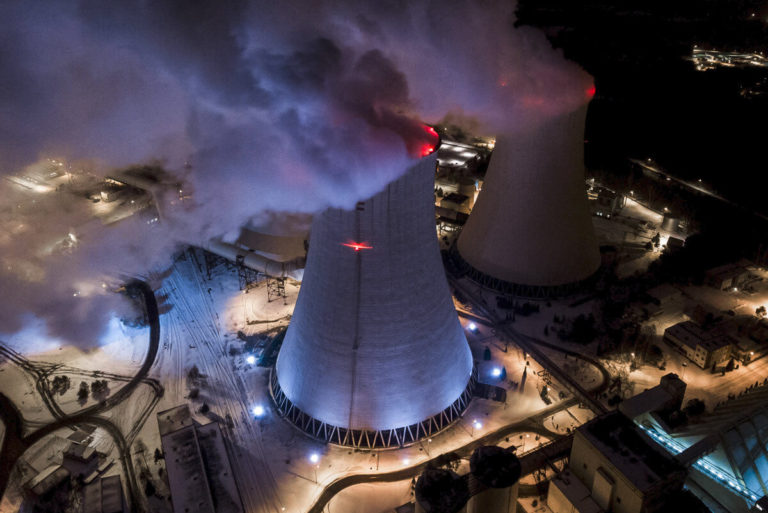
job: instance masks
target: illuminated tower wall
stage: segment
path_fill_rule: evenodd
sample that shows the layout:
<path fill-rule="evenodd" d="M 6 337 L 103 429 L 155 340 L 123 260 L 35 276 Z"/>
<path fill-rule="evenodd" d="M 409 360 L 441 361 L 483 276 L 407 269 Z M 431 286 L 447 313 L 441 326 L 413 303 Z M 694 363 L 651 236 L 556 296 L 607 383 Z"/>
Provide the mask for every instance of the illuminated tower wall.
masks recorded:
<path fill-rule="evenodd" d="M 272 390 L 279 411 L 298 427 L 317 438 L 346 446 L 387 447 L 406 445 L 441 430 L 461 415 L 469 400 L 474 382 L 472 357 L 449 292 L 436 237 L 433 192 L 436 160 L 434 154 L 425 158 L 375 196 L 359 204 L 355 210 L 329 209 L 315 218 L 311 230 L 307 264 L 297 304 L 273 373 Z M 347 244 L 360 243 L 358 250 Z"/>
<path fill-rule="evenodd" d="M 565 294 L 595 273 L 600 264 L 599 249 L 593 230 L 585 189 L 584 172 L 584 128 L 587 104 L 574 112 L 558 115 L 545 120 L 534 128 L 516 127 L 514 131 L 498 136 L 483 188 L 472 213 L 458 240 L 457 247 L 460 259 L 473 279 L 498 290 L 529 297 L 547 297 Z"/>

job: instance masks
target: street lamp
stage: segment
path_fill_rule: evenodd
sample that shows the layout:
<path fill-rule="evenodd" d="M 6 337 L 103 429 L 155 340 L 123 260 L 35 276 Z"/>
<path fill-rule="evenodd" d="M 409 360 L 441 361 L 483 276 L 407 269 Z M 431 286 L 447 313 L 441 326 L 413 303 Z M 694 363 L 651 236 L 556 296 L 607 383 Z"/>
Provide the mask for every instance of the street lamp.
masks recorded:
<path fill-rule="evenodd" d="M 253 365 L 256 361 L 256 360 L 255 356 L 251 355 L 250 355 L 246 357 L 246 362 L 251 365 Z"/>
<path fill-rule="evenodd" d="M 482 423 L 476 419 L 474 419 L 472 423 L 472 429 L 471 436 L 474 436 L 474 432 L 476 428 L 478 430 L 482 428 Z"/>
<path fill-rule="evenodd" d="M 256 405 L 252 410 L 253 415 L 258 418 L 262 417 L 265 413 L 265 408 L 261 405 Z"/>
<path fill-rule="evenodd" d="M 318 483 L 318 478 L 317 471 L 319 467 L 319 462 L 320 458 L 318 454 L 317 453 L 313 453 L 309 455 L 309 460 L 313 465 L 314 474 L 315 478 L 315 482 Z"/>

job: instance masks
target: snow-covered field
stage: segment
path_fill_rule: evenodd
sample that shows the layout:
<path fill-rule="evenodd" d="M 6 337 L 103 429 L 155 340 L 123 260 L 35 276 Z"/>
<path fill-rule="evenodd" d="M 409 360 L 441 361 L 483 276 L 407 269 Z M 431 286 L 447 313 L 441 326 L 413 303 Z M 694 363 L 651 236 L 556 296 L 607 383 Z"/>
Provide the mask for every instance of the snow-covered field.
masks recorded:
<path fill-rule="evenodd" d="M 331 446 L 314 441 L 278 417 L 270 401 L 268 389 L 269 369 L 247 363 L 243 339 L 268 334 L 288 325 L 300 286 L 295 282 L 286 283 L 286 297 L 268 299 L 266 281 L 259 282 L 246 293 L 239 290 L 237 272 L 223 264 L 215 266 L 208 277 L 203 258 L 185 254 L 166 274 L 148 277 L 160 304 L 161 337 L 158 354 L 149 376 L 164 385 L 164 395 L 153 405 L 151 387 L 141 384 L 130 399 L 104 415 L 120 427 L 124 435 L 132 434 L 131 448 L 137 475 L 143 471 L 151 476 L 160 496 L 151 499 L 148 505 L 154 511 L 171 511 L 167 488 L 157 475 L 164 461 L 155 462 L 152 453 L 161 446 L 155 413 L 187 402 L 200 424 L 218 420 L 230 445 L 230 456 L 245 508 L 250 512 L 305 512 L 327 485 L 342 476 L 401 470 L 457 448 L 548 407 L 538 395 L 546 380 L 536 362 L 526 357 L 514 344 L 505 345 L 485 325 L 467 335 L 476 357 L 480 361 L 487 346 L 493 356 L 484 366 L 504 366 L 508 381 L 496 383 L 509 389 L 506 404 L 475 399 L 462 420 L 432 439 L 410 447 L 376 453 Z M 33 350 L 24 353 L 31 361 L 63 364 L 61 372 L 70 375 L 73 385 L 56 400 L 65 412 L 73 412 L 82 407 L 75 394 L 80 381 L 91 382 L 93 371 L 104 371 L 129 377 L 136 373 L 146 354 L 149 329 L 128 328 L 116 321 L 109 326 L 100 346 L 87 351 L 47 341 L 39 334 Z M 377 513 L 406 502 L 410 494 L 409 481 L 391 484 L 353 486 L 332 500 L 332 511 Z M 34 382 L 9 362 L 0 364 L 0 385 L 19 406 L 26 419 L 43 423 L 52 419 L 35 392 Z M 558 413 L 549 429 L 563 431 L 581 417 L 574 406 L 566 413 Z M 518 435 L 491 441 L 531 450 L 541 441 L 519 440 Z M 118 456 L 110 437 L 96 430 L 98 447 L 114 458 Z M 25 459 L 47 461 L 56 456 L 49 449 L 45 455 L 26 454 Z M 564 400 L 557 397 L 562 387 L 554 381 L 549 389 L 555 405 Z M 115 377 L 108 380 L 111 394 L 125 382 Z M 265 407 L 265 415 L 256 419 L 251 411 L 257 404 Z M 524 370 L 527 374 L 525 387 L 510 388 L 510 382 L 521 383 Z M 17 349 L 25 347 L 21 336 L 9 342 Z M 308 460 L 311 453 L 320 455 L 316 465 Z M 199 370 L 199 378 L 189 374 L 194 365 Z M 117 463 L 107 473 L 119 473 L 121 469 Z M 210 408 L 206 414 L 200 412 L 204 404 Z M 585 368 L 584 380 L 593 379 Z M 84 405 L 95 404 L 91 396 Z M 189 396 L 196 389 L 196 397 Z"/>

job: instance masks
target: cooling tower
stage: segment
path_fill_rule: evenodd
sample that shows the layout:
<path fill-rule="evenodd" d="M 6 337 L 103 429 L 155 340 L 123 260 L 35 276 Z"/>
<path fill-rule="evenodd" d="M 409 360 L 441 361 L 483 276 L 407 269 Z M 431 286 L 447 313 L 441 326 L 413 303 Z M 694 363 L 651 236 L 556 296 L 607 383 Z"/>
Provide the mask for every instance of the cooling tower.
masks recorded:
<path fill-rule="evenodd" d="M 573 112 L 554 116 L 529 129 L 522 127 L 498 136 L 484 184 L 473 211 L 459 238 L 453 255 L 474 280 L 491 288 L 523 297 L 553 297 L 567 294 L 595 273 L 600 264 L 599 248 L 593 231 L 585 190 L 584 171 L 584 127 L 587 104 Z"/>
<path fill-rule="evenodd" d="M 425 158 L 375 196 L 358 204 L 355 210 L 329 209 L 315 218 L 310 233 L 310 244 L 304 277 L 295 310 L 271 379 L 272 393 L 279 412 L 305 432 L 326 442 L 357 447 L 379 448 L 403 446 L 442 430 L 463 413 L 470 399 L 474 381 L 472 357 L 450 295 L 437 242 L 433 198 L 435 154 Z"/>

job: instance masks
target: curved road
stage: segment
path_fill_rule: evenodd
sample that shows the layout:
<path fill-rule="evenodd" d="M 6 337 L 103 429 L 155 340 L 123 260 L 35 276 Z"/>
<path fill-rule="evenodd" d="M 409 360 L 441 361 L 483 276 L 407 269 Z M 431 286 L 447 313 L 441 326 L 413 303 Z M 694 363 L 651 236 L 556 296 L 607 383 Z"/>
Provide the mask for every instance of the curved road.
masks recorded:
<path fill-rule="evenodd" d="M 0 457 L 0 497 L 5 493 L 11 471 L 19 457 L 32 445 L 61 428 L 81 424 L 92 424 L 103 428 L 111 435 L 118 447 L 123 468 L 128 482 L 133 510 L 138 510 L 141 499 L 141 491 L 137 483 L 128 443 L 120 430 L 110 421 L 97 415 L 116 406 L 129 397 L 137 386 L 145 379 L 154 362 L 158 351 L 160 335 L 159 313 L 156 299 L 152 290 L 146 282 L 136 280 L 128 285 L 138 287 L 143 297 L 150 329 L 148 350 L 144 362 L 136 375 L 113 395 L 97 404 L 70 415 L 65 414 L 54 401 L 47 386 L 41 386 L 38 378 L 38 390 L 52 414 L 56 417 L 55 421 L 23 437 L 25 423 L 21 414 L 10 399 L 0 392 L 0 416 L 7 427 Z M 155 384 L 156 399 L 162 395 L 162 386 Z M 33 369 L 34 374 L 40 378 L 40 373 Z M 29 366 L 24 366 L 25 370 L 30 371 Z"/>
<path fill-rule="evenodd" d="M 535 432 L 547 436 L 552 436 L 552 432 L 541 426 L 541 422 L 548 417 L 562 410 L 577 404 L 577 400 L 572 398 L 542 411 L 521 421 L 513 423 L 488 433 L 449 453 L 439 455 L 429 460 L 413 466 L 385 473 L 363 474 L 352 475 L 339 478 L 327 485 L 307 513 L 321 513 L 328 502 L 338 493 L 346 488 L 357 484 L 377 482 L 381 483 L 401 481 L 419 475 L 423 470 L 431 465 L 436 466 L 445 465 L 447 462 L 469 456 L 478 447 L 492 443 L 497 443 L 499 439 L 514 433 L 524 431 Z M 450 453 L 451 457 L 445 458 Z"/>
<path fill-rule="evenodd" d="M 475 320 L 497 329 L 527 352 L 533 355 L 552 375 L 572 392 L 575 397 L 551 407 L 521 421 L 507 425 L 451 452 L 454 459 L 470 455 L 475 448 L 490 443 L 495 443 L 500 439 L 515 432 L 528 431 L 552 436 L 553 432 L 542 426 L 544 419 L 562 410 L 575 405 L 580 401 L 585 403 L 596 413 L 602 413 L 607 410 L 596 398 L 609 384 L 610 375 L 600 362 L 588 356 L 520 333 L 500 321 L 495 314 L 477 300 L 475 295 L 456 283 L 456 279 L 449 278 L 450 283 L 472 301 L 474 307 L 481 312 L 482 316 L 471 315 Z M 334 496 L 346 488 L 358 484 L 396 482 L 417 476 L 430 465 L 443 465 L 447 462 L 445 453 L 417 465 L 385 473 L 351 475 L 339 478 L 327 485 L 307 513 L 322 513 L 323 509 Z M 601 383 L 590 390 L 585 389 L 560 368 L 536 346 L 543 346 L 583 360 L 597 368 L 602 378 Z"/>

